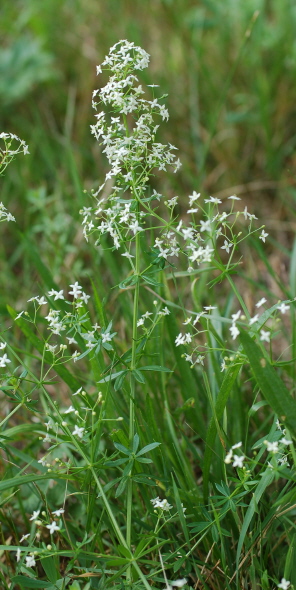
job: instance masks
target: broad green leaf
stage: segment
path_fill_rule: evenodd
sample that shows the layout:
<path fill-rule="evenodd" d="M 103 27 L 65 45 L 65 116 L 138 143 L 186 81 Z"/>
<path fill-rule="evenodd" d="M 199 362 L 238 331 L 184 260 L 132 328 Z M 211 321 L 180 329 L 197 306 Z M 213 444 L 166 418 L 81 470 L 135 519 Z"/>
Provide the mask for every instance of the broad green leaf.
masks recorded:
<path fill-rule="evenodd" d="M 275 369 L 271 365 L 259 346 L 255 343 L 246 331 L 240 332 L 240 339 L 245 352 L 249 360 L 251 368 L 262 393 L 266 400 L 282 422 L 296 435 L 296 403 L 289 391 Z"/>
<path fill-rule="evenodd" d="M 46 556 L 48 557 L 43 558 L 40 560 L 45 573 L 47 577 L 53 585 L 57 580 L 59 576 L 58 575 L 58 574 L 54 557 L 50 556 Z"/>

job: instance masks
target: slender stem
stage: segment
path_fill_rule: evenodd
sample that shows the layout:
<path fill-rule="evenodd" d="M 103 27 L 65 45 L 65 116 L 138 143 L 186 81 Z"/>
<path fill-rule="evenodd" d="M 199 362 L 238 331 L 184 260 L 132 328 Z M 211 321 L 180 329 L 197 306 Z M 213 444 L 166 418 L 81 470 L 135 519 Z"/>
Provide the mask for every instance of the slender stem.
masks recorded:
<path fill-rule="evenodd" d="M 19 403 L 8 415 L 4 418 L 0 424 L 0 427 L 7 422 L 16 411 L 21 407 L 22 407 L 23 403 Z"/>
<path fill-rule="evenodd" d="M 129 426 L 129 438 L 130 446 L 132 446 L 135 433 L 135 387 L 136 381 L 132 372 L 136 367 L 137 330 L 139 298 L 139 287 L 140 283 L 138 279 L 134 290 L 133 312 L 132 346 L 131 371 L 130 407 Z M 131 548 L 131 538 L 132 516 L 132 502 L 133 484 L 131 476 L 127 486 L 127 505 L 126 528 L 126 542 L 128 547 Z M 140 270 L 140 233 L 137 231 L 136 236 L 135 269 L 135 273 L 139 280 Z M 127 571 L 127 579 L 128 583 L 132 584 L 131 571 L 131 565 Z M 137 211 L 137 217 L 138 219 L 139 208 L 139 204 L 138 202 Z"/>

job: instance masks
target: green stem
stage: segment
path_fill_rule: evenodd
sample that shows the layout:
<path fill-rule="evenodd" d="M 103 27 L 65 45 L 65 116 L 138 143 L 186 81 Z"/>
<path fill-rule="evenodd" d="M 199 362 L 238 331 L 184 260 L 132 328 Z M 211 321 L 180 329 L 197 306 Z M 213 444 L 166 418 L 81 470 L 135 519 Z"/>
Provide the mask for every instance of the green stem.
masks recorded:
<path fill-rule="evenodd" d="M 135 389 L 136 381 L 132 372 L 136 367 L 137 330 L 139 298 L 139 289 L 140 281 L 139 283 L 140 269 L 140 233 L 136 232 L 136 239 L 135 266 L 135 274 L 139 277 L 135 286 L 133 308 L 133 318 L 132 341 L 131 375 L 130 403 L 129 436 L 130 447 L 132 446 L 135 433 Z M 126 542 L 129 549 L 131 549 L 131 538 L 132 516 L 132 504 L 133 482 L 130 476 L 127 487 L 127 505 L 126 528 Z M 127 570 L 127 580 L 130 585 L 132 582 L 131 565 Z M 139 213 L 139 203 L 136 211 Z"/>
<path fill-rule="evenodd" d="M 22 407 L 23 403 L 19 403 L 2 421 L 0 424 L 0 427 L 2 427 L 5 422 L 7 422 L 16 411 L 21 407 Z"/>

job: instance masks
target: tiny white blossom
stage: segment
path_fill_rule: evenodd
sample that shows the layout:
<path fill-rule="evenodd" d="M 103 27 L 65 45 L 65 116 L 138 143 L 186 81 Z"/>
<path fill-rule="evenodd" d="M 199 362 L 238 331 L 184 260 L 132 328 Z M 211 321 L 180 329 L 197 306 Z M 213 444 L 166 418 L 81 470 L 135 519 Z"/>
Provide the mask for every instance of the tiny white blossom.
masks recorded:
<path fill-rule="evenodd" d="M 270 332 L 266 331 L 265 332 L 262 328 L 262 330 L 260 330 L 260 340 L 262 341 L 266 341 L 268 344 L 270 341 Z"/>
<path fill-rule="evenodd" d="M 257 309 L 258 308 L 262 306 L 263 304 L 267 302 L 267 301 L 263 296 L 263 298 L 259 300 L 256 304 Z"/>
<path fill-rule="evenodd" d="M 64 513 L 64 509 L 60 508 L 62 509 L 58 509 L 58 510 L 52 512 L 52 514 L 56 515 L 58 517 L 62 516 L 60 515 Z"/>
<path fill-rule="evenodd" d="M 169 586 L 174 587 L 181 588 L 187 583 L 187 579 L 183 578 L 184 579 L 180 579 L 173 582 L 171 582 Z"/>
<path fill-rule="evenodd" d="M 60 529 L 60 528 L 55 521 L 52 521 L 50 524 L 46 525 L 46 528 L 49 529 L 50 534 L 52 534 L 56 531 L 59 531 Z"/>
<path fill-rule="evenodd" d="M 64 414 L 68 414 L 76 410 L 75 409 L 72 405 L 66 410 L 65 410 Z"/>
<path fill-rule="evenodd" d="M 239 442 L 235 444 L 232 446 L 232 449 L 240 448 L 242 446 L 242 442 Z"/>
<path fill-rule="evenodd" d="M 0 367 L 4 367 L 11 362 L 8 358 L 6 353 L 1 357 L 0 358 Z"/>
<path fill-rule="evenodd" d="M 21 557 L 21 550 L 22 549 L 18 548 L 16 554 L 16 561 L 19 562 Z"/>
<path fill-rule="evenodd" d="M 160 500 L 160 498 L 158 497 L 156 498 L 151 500 L 151 502 L 155 508 L 160 508 L 164 511 L 169 511 L 173 506 L 169 504 L 167 499 Z"/>
<path fill-rule="evenodd" d="M 210 203 L 210 202 L 212 203 L 219 204 L 223 202 L 219 199 L 211 196 L 209 199 L 205 199 L 204 203 Z"/>
<path fill-rule="evenodd" d="M 237 339 L 236 338 L 239 334 L 240 333 L 236 325 L 234 323 L 230 328 L 230 330 L 233 340 Z"/>
<path fill-rule="evenodd" d="M 232 449 L 230 449 L 230 450 L 226 455 L 224 461 L 226 464 L 230 464 L 232 459 L 233 453 Z"/>
<path fill-rule="evenodd" d="M 237 313 L 233 314 L 232 313 L 232 318 L 233 322 L 237 321 L 239 318 L 241 314 L 241 310 L 240 309 Z"/>
<path fill-rule="evenodd" d="M 6 347 L 6 343 L 0 343 L 0 350 L 2 350 Z"/>
<path fill-rule="evenodd" d="M 284 437 L 280 440 L 280 444 L 281 443 L 285 445 L 289 445 L 292 444 L 292 441 L 287 439 Z"/>
<path fill-rule="evenodd" d="M 266 444 L 267 450 L 268 452 L 277 453 L 279 449 L 278 448 L 278 443 L 277 441 L 273 442 L 270 442 L 266 440 L 263 442 Z"/>
<path fill-rule="evenodd" d="M 73 435 L 77 435 L 78 437 L 82 439 L 83 438 L 84 430 L 86 430 L 82 427 L 79 427 L 76 425 L 72 433 Z"/>
<path fill-rule="evenodd" d="M 72 290 L 68 292 L 71 296 L 72 294 L 75 299 L 79 297 L 80 297 L 82 291 L 82 287 L 80 286 L 79 285 L 77 281 L 75 283 L 70 285 L 71 288 L 72 286 Z"/>
<path fill-rule="evenodd" d="M 234 455 L 234 460 L 232 466 L 234 467 L 238 467 L 242 468 L 243 466 L 243 461 L 245 460 L 245 456 L 242 456 Z"/>
<path fill-rule="evenodd" d="M 33 513 L 29 520 L 31 521 L 35 521 L 38 517 L 40 513 L 40 510 L 36 510 L 38 511 L 33 511 Z"/>
<path fill-rule="evenodd" d="M 251 325 L 257 322 L 259 318 L 259 316 L 257 313 L 256 315 L 251 318 L 250 317 L 249 324 L 250 325 Z"/>
<path fill-rule="evenodd" d="M 278 584 L 278 588 L 281 588 L 283 590 L 288 590 L 288 587 L 289 589 L 291 583 L 289 582 L 291 581 L 289 581 L 284 578 L 282 578 L 280 584 Z"/>
<path fill-rule="evenodd" d="M 72 394 L 74 396 L 79 394 L 80 392 L 81 394 L 82 388 L 81 386 L 76 392 Z"/>
<path fill-rule="evenodd" d="M 26 566 L 29 567 L 34 567 L 36 564 L 36 560 L 35 562 L 34 556 L 26 556 Z"/>
<path fill-rule="evenodd" d="M 283 301 L 277 308 L 282 314 L 284 314 L 289 310 L 290 306 L 285 304 Z"/>
<path fill-rule="evenodd" d="M 30 533 L 27 534 L 22 536 L 20 540 L 20 544 L 21 543 L 29 537 L 30 537 Z"/>
<path fill-rule="evenodd" d="M 266 236 L 267 238 L 269 234 L 267 233 L 266 233 L 263 229 L 259 237 L 259 239 L 260 239 L 265 243 Z"/>
<path fill-rule="evenodd" d="M 222 249 L 226 249 L 224 250 L 228 253 L 230 252 L 230 248 L 234 245 L 232 243 L 227 241 L 228 240 L 224 240 L 224 245 L 220 248 Z"/>

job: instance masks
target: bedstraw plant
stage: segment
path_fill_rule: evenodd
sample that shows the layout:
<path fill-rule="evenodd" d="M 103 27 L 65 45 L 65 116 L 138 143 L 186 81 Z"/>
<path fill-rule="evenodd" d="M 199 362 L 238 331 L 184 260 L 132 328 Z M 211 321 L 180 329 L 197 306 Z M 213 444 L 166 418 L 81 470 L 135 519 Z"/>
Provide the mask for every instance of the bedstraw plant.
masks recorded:
<path fill-rule="evenodd" d="M 155 174 L 178 173 L 181 165 L 176 146 L 159 142 L 159 128 L 170 116 L 157 85 L 143 88 L 138 76 L 149 64 L 149 55 L 133 43 L 123 40 L 113 46 L 96 73 L 104 80 L 91 99 L 96 115 L 91 130 L 108 162 L 109 172 L 90 193 L 85 192 L 85 205 L 81 211 L 84 236 L 95 249 L 93 281 L 90 293 L 74 279 L 68 289 L 56 283 L 32 244 L 32 255 L 45 287 L 43 293 L 34 294 L 23 311 L 7 306 L 12 322 L 3 324 L 0 362 L 2 395 L 7 401 L 0 434 L 4 476 L 0 484 L 2 531 L 0 579 L 5 590 L 32 588 L 83 590 L 114 588 L 254 589 L 289 588 L 296 584 L 295 560 L 295 460 L 296 404 L 294 398 L 295 366 L 294 294 L 284 285 L 281 301 L 261 281 L 261 292 L 255 296 L 244 270 L 243 253 L 253 251 L 271 272 L 263 247 L 269 233 L 235 194 L 223 201 L 211 196 L 202 196 L 195 186 L 184 210 L 185 198 L 167 198 L 152 187 Z M 4 166 L 8 163 L 8 134 L 0 134 L 7 147 L 2 151 Z M 3 204 L 1 217 L 10 219 Z M 22 141 L 18 150 L 28 151 Z"/>

